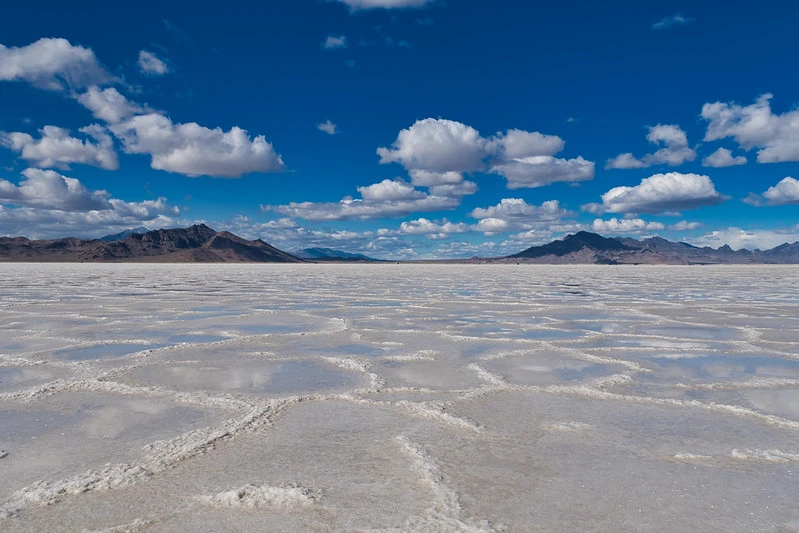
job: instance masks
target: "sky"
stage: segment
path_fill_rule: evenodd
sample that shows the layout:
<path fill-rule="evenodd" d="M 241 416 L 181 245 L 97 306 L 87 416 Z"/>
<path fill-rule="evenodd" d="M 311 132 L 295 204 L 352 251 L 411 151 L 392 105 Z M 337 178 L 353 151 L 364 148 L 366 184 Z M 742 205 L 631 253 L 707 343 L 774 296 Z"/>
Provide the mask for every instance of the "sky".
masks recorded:
<path fill-rule="evenodd" d="M 661 237 L 703 246 L 764 249 L 799 240 L 799 42 L 796 38 L 799 4 L 784 0 L 679 1 L 583 0 L 548 2 L 513 0 L 271 0 L 243 3 L 86 1 L 79 4 L 48 1 L 5 5 L 0 20 L 0 235 L 35 238 L 96 237 L 142 226 L 153 230 L 201 223 L 289 250 L 322 246 L 387 259 L 486 257 L 508 255 L 584 229 L 608 236 Z"/>

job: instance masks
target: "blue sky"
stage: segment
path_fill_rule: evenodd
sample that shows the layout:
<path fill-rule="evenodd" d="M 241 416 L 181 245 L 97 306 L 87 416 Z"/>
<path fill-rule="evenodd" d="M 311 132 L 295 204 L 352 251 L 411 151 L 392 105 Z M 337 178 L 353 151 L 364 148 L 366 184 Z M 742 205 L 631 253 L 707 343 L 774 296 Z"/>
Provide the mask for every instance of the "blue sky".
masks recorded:
<path fill-rule="evenodd" d="M 799 53 L 794 31 L 799 9 L 793 2 L 703 1 L 583 1 L 545 2 L 448 0 L 277 0 L 243 5 L 87 2 L 78 7 L 58 2 L 4 6 L 0 34 L 0 235 L 95 237 L 133 227 L 176 227 L 201 222 L 251 238 L 262 238 L 284 250 L 322 245 L 384 258 L 495 256 L 509 254 L 583 229 L 607 235 L 660 236 L 702 245 L 764 248 L 799 240 L 799 100 L 795 60 Z"/>

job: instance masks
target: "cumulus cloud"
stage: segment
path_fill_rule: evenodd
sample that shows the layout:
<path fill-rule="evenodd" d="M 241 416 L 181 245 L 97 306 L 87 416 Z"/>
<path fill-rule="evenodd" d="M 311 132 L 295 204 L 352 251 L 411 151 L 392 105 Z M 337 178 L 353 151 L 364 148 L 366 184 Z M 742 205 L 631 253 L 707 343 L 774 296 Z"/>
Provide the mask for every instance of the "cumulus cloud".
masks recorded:
<path fill-rule="evenodd" d="M 412 169 L 408 171 L 411 178 L 411 182 L 414 186 L 427 187 L 446 185 L 456 185 L 463 182 L 463 173 L 452 171 L 442 172 L 438 172 L 416 169 Z"/>
<path fill-rule="evenodd" d="M 345 4 L 350 7 L 352 11 L 374 9 L 380 8 L 385 9 L 410 8 L 419 8 L 431 3 L 435 0 L 331 0 Z"/>
<path fill-rule="evenodd" d="M 326 49 L 330 49 L 347 48 L 347 37 L 342 35 L 343 36 L 333 36 L 331 35 L 326 38 L 322 45 Z"/>
<path fill-rule="evenodd" d="M 399 233 L 409 235 L 424 235 L 433 240 L 441 240 L 446 238 L 451 234 L 460 234 L 470 231 L 469 225 L 462 223 L 453 223 L 444 218 L 441 222 L 435 222 L 425 218 L 419 218 L 416 220 L 403 222 L 400 226 Z"/>
<path fill-rule="evenodd" d="M 756 206 L 769 205 L 778 205 L 799 204 L 799 181 L 791 177 L 787 177 L 768 189 L 760 195 L 754 194 L 750 194 L 743 202 Z"/>
<path fill-rule="evenodd" d="M 531 132 L 515 129 L 511 129 L 505 134 L 499 134 L 491 141 L 497 146 L 500 157 L 506 159 L 524 158 L 538 156 L 551 156 L 561 151 L 565 148 L 565 142 L 560 137 L 552 135 L 545 135 L 538 132 Z"/>
<path fill-rule="evenodd" d="M 782 205 L 790 203 L 799 203 L 799 181 L 791 177 L 786 177 L 776 185 L 771 187 L 763 193 L 763 197 L 767 199 L 771 203 L 777 205 Z"/>
<path fill-rule="evenodd" d="M 382 147 L 377 150 L 381 163 L 400 163 L 408 171 L 414 185 L 456 183 L 463 179 L 463 172 L 484 171 L 501 175 L 508 180 L 508 188 L 537 187 L 561 181 L 572 182 L 592 179 L 594 175 L 594 163 L 579 157 L 567 160 L 553 157 L 566 146 L 560 137 L 514 129 L 488 138 L 483 137 L 476 129 L 456 121 L 428 118 L 417 122 L 409 128 L 401 131 L 391 148 Z"/>
<path fill-rule="evenodd" d="M 417 122 L 409 128 L 401 130 L 392 148 L 377 148 L 381 164 L 396 162 L 401 164 L 408 170 L 416 169 L 437 172 L 468 172 L 480 170 L 484 167 L 484 160 L 490 153 L 488 140 L 482 137 L 476 129 L 456 121 L 428 118 Z"/>
<path fill-rule="evenodd" d="M 442 184 L 429 187 L 430 194 L 435 196 L 454 197 L 461 197 L 474 194 L 479 190 L 477 184 L 471 181 L 465 180 L 459 183 L 453 184 Z"/>
<path fill-rule="evenodd" d="M 673 27 L 687 24 L 694 21 L 692 19 L 687 17 L 680 13 L 675 13 L 656 22 L 652 25 L 652 30 L 665 30 Z"/>
<path fill-rule="evenodd" d="M 748 163 L 746 157 L 742 156 L 733 157 L 731 150 L 724 148 L 720 148 L 712 154 L 703 159 L 702 166 L 709 167 L 720 168 L 741 165 Z"/>
<path fill-rule="evenodd" d="M 283 160 L 261 134 L 252 140 L 246 131 L 235 126 L 226 132 L 219 128 L 210 129 L 195 123 L 173 123 L 168 117 L 155 113 L 134 116 L 122 122 L 110 126 L 111 131 L 123 142 L 123 148 L 126 153 L 147 154 L 152 157 L 151 167 L 192 177 L 206 176 L 235 178 L 250 172 L 275 172 L 284 170 Z"/>
<path fill-rule="evenodd" d="M 692 222 L 681 220 L 675 224 L 669 225 L 668 229 L 672 231 L 687 231 L 694 230 L 702 226 L 697 222 Z"/>
<path fill-rule="evenodd" d="M 410 200 L 424 198 L 425 194 L 418 190 L 408 183 L 400 179 L 392 180 L 386 179 L 380 182 L 370 185 L 356 188 L 365 201 L 391 201 Z"/>
<path fill-rule="evenodd" d="M 514 159 L 494 164 L 490 172 L 504 176 L 507 180 L 507 187 L 511 189 L 540 187 L 557 182 L 579 182 L 593 179 L 595 172 L 595 164 L 579 156 L 573 159 L 562 159 L 543 155 Z"/>
<path fill-rule="evenodd" d="M 601 196 L 602 204 L 586 204 L 582 210 L 598 214 L 608 212 L 633 214 L 674 212 L 686 209 L 691 209 L 719 204 L 728 199 L 716 191 L 712 181 L 708 176 L 673 172 L 665 174 L 657 174 L 642 180 L 640 185 L 633 187 L 622 186 L 613 188 Z"/>
<path fill-rule="evenodd" d="M 170 70 L 169 66 L 162 60 L 153 53 L 145 50 L 140 50 L 138 58 L 138 65 L 142 74 L 154 76 L 161 76 L 167 74 Z"/>
<path fill-rule="evenodd" d="M 608 160 L 606 164 L 606 169 L 625 169 L 646 168 L 653 165 L 664 164 L 676 166 L 695 159 L 697 153 L 689 147 L 686 134 L 679 126 L 659 124 L 650 128 L 646 139 L 651 143 L 661 147 L 656 152 L 646 155 L 639 159 L 631 153 L 625 153 Z"/>
<path fill-rule="evenodd" d="M 528 204 L 525 200 L 517 198 L 504 198 L 496 205 L 483 208 L 476 208 L 469 214 L 473 218 L 478 219 L 477 230 L 489 234 L 494 234 L 499 232 L 538 229 L 558 224 L 564 218 L 573 213 L 563 208 L 557 200 L 546 201 L 539 206 Z"/>
<path fill-rule="evenodd" d="M 21 173 L 26 178 L 16 185 L 6 180 L 0 179 L 0 203 L 11 204 L 28 207 L 44 207 L 50 209 L 73 211 L 81 211 L 109 209 L 109 194 L 105 191 L 90 191 L 77 179 L 69 178 L 51 170 L 28 168 Z"/>
<path fill-rule="evenodd" d="M 43 38 L 25 47 L 6 47 L 0 44 L 0 81 L 25 81 L 39 88 L 55 91 L 73 90 L 116 81 L 100 63 L 92 50 L 78 45 L 72 45 L 68 40 L 61 38 Z"/>
<path fill-rule="evenodd" d="M 764 94 L 749 106 L 742 106 L 732 103 L 707 103 L 703 106 L 701 116 L 709 122 L 704 141 L 712 141 L 732 137 L 744 150 L 758 149 L 757 162 L 764 163 L 799 161 L 799 110 L 795 110 L 779 115 L 773 113 L 769 104 L 774 95 Z"/>
<path fill-rule="evenodd" d="M 0 46 L 0 81 L 22 80 L 44 89 L 64 91 L 109 125 L 109 129 L 121 142 L 125 153 L 151 155 L 151 168 L 192 176 L 235 177 L 252 172 L 272 172 L 284 170 L 283 161 L 262 134 L 251 138 L 243 128 L 233 127 L 228 131 L 208 128 L 195 123 L 173 123 L 170 119 L 146 106 L 129 100 L 115 88 L 101 88 L 103 84 L 119 82 L 102 67 L 91 49 L 72 44 L 65 39 L 41 39 L 30 45 L 19 48 Z M 25 133 L 4 134 L 2 144 L 20 152 L 32 165 L 68 169 L 69 163 L 84 163 L 112 170 L 119 167 L 111 138 L 100 126 L 93 125 L 79 131 L 94 138 L 95 142 L 73 138 L 66 130 L 49 126 L 38 140 Z M 150 52 L 143 50 L 139 54 L 140 67 L 149 74 L 165 74 L 169 66 Z"/>
<path fill-rule="evenodd" d="M 665 229 L 665 225 L 658 222 L 648 222 L 639 218 L 631 218 L 619 219 L 614 217 L 608 220 L 597 219 L 593 222 L 592 227 L 593 231 L 597 232 L 617 234 L 638 234 L 661 230 Z"/>
<path fill-rule="evenodd" d="M 337 134 L 337 126 L 328 119 L 326 122 L 318 124 L 317 127 L 318 130 L 328 134 L 333 135 Z"/>
<path fill-rule="evenodd" d="M 246 130 L 234 126 L 228 132 L 218 128 L 208 128 L 195 123 L 173 123 L 168 117 L 154 111 L 147 106 L 130 101 L 115 88 L 102 89 L 90 86 L 85 92 L 76 95 L 76 99 L 97 117 L 107 122 L 109 130 L 121 141 L 125 153 L 150 155 L 152 168 L 194 177 L 203 176 L 235 178 L 250 172 L 277 172 L 285 169 L 281 156 L 275 152 L 273 147 L 262 134 L 251 139 Z"/>
<path fill-rule="evenodd" d="M 130 101 L 114 88 L 101 89 L 95 86 L 88 88 L 86 92 L 76 95 L 78 102 L 92 112 L 94 117 L 112 124 L 117 123 L 124 119 L 136 114 L 144 113 L 146 111 L 145 107 Z"/>
<path fill-rule="evenodd" d="M 146 50 L 141 50 L 139 53 L 139 70 L 143 74 L 150 76 L 162 76 L 169 72 L 169 66 L 156 55 L 153 53 Z"/>
<path fill-rule="evenodd" d="M 460 205 L 460 198 L 442 197 L 423 194 L 420 198 L 401 200 L 385 200 L 379 201 L 360 199 L 345 198 L 338 202 L 292 202 L 286 205 L 264 205 L 260 207 L 264 211 L 272 211 L 286 216 L 318 221 L 347 220 L 362 220 L 403 216 L 419 212 L 428 212 L 453 209 Z"/>
<path fill-rule="evenodd" d="M 0 234 L 23 234 L 40 238 L 63 236 L 65 230 L 74 234 L 106 233 L 141 225 L 160 227 L 168 225 L 179 212 L 177 208 L 169 205 L 165 198 L 136 202 L 128 202 L 111 197 L 105 190 L 93 191 L 88 189 L 77 179 L 64 176 L 52 170 L 29 168 L 22 172 L 24 179 L 17 184 L 0 179 Z M 32 236 L 31 229 L 36 233 Z"/>
<path fill-rule="evenodd" d="M 479 220 L 476 226 L 476 230 L 482 232 L 486 235 L 490 236 L 499 233 L 511 230 L 512 228 L 510 222 L 506 220 L 492 217 Z"/>
<path fill-rule="evenodd" d="M 478 219 L 497 218 L 507 220 L 515 220 L 526 223 L 558 220 L 571 214 L 567 209 L 562 208 L 557 200 L 553 200 L 544 202 L 539 206 L 528 204 L 525 200 L 518 198 L 502 198 L 499 204 L 485 208 L 476 208 L 470 214 L 471 217 Z"/>
<path fill-rule="evenodd" d="M 26 160 L 34 166 L 43 168 L 52 167 L 67 170 L 70 164 L 76 163 L 89 165 L 109 170 L 117 170 L 119 166 L 117 154 L 113 146 L 113 140 L 103 127 L 95 124 L 80 129 L 79 131 L 94 140 L 82 139 L 71 136 L 69 130 L 49 125 L 40 130 L 41 136 L 37 139 L 26 133 L 17 132 L 7 133 L 0 133 L 0 145 L 19 153 L 21 158 Z"/>

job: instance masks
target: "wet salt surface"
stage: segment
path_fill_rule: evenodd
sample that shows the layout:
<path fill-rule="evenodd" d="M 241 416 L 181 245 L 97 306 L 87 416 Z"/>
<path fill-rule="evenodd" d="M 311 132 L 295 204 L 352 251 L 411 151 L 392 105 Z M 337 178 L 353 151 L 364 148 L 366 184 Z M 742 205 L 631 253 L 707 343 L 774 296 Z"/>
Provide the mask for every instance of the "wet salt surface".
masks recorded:
<path fill-rule="evenodd" d="M 799 271 L 791 267 L 562 267 L 501 265 L 4 265 L 0 265 L 0 504 L 1 531 L 163 531 L 188 530 L 361 531 L 799 531 L 799 293 Z"/>

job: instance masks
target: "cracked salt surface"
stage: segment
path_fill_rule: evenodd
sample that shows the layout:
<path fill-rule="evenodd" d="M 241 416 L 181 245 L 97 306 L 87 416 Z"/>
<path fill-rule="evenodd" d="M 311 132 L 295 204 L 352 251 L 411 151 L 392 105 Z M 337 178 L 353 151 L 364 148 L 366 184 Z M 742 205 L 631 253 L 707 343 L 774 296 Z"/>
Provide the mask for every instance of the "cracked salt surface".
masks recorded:
<path fill-rule="evenodd" d="M 152 531 L 201 530 L 348 531 L 739 531 L 794 530 L 799 522 L 799 295 L 782 287 L 798 286 L 799 274 L 793 267 L 563 267 L 499 265 L 1 265 L 0 273 L 0 531 Z"/>

